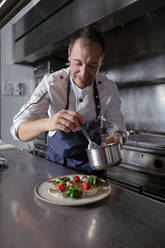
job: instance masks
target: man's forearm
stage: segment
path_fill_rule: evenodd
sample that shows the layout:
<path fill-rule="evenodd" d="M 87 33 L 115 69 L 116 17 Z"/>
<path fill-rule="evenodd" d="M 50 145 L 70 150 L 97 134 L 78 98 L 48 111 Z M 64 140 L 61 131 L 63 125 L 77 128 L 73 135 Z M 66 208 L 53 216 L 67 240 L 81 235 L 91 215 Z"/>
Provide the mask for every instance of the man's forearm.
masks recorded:
<path fill-rule="evenodd" d="M 25 121 L 20 124 L 18 131 L 18 138 L 22 141 L 27 142 L 25 141 L 30 141 L 32 140 L 41 134 L 47 131 L 48 131 L 47 126 L 47 118 L 38 120 L 30 121 Z"/>
<path fill-rule="evenodd" d="M 86 123 L 83 119 L 80 114 L 72 110 L 65 110 L 65 109 L 60 111 L 54 115 L 50 117 L 38 120 L 30 121 L 25 121 L 20 124 L 17 135 L 20 140 L 23 141 L 30 141 L 32 140 L 41 134 L 47 131 L 56 131 L 57 129 L 65 132 L 69 132 L 71 131 L 75 132 L 80 130 L 80 125 Z"/>

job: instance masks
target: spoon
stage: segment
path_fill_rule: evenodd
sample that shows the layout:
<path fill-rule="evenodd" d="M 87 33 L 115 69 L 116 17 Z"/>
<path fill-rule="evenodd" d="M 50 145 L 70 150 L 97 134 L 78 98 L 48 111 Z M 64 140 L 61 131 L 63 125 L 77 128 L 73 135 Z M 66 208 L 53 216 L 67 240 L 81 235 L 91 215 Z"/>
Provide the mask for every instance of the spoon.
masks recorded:
<path fill-rule="evenodd" d="M 96 149 L 98 148 L 98 146 L 95 142 L 91 141 L 91 140 L 85 128 L 81 126 L 81 130 L 87 139 L 89 143 L 88 145 L 88 149 L 93 149 L 91 148 Z"/>

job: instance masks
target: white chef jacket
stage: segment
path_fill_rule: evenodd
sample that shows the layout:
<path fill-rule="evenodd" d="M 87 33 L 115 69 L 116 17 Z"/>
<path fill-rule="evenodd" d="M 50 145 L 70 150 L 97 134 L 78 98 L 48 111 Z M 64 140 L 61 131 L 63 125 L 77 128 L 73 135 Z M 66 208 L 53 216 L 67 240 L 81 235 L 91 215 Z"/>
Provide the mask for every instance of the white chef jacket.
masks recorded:
<path fill-rule="evenodd" d="M 10 131 L 13 137 L 18 140 L 17 134 L 20 123 L 27 120 L 37 120 L 45 117 L 46 113 L 50 116 L 54 115 L 59 111 L 65 108 L 67 99 L 67 91 L 68 77 L 70 68 L 66 68 L 53 73 L 45 75 L 35 90 L 27 104 L 25 104 L 15 116 L 13 120 L 13 124 Z M 99 96 L 101 108 L 101 116 L 105 119 L 107 123 L 108 133 L 111 134 L 117 132 L 118 130 L 126 132 L 123 115 L 121 111 L 121 102 L 116 84 L 110 80 L 103 74 L 99 73 L 96 77 L 96 82 L 98 89 Z M 82 89 L 75 85 L 71 78 L 71 85 L 69 99 L 69 109 L 73 110 L 77 112 L 87 121 L 96 119 L 95 101 L 93 95 L 93 85 L 87 87 Z M 49 136 L 53 136 L 54 132 L 49 132 Z"/>

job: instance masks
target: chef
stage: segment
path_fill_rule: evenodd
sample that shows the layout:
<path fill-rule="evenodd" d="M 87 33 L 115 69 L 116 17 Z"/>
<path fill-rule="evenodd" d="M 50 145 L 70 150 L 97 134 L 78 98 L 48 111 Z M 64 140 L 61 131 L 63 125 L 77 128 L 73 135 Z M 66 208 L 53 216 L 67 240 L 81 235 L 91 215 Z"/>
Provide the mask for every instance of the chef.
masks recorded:
<path fill-rule="evenodd" d="M 87 148 L 88 142 L 80 128 L 82 124 L 84 126 L 92 140 L 99 144 L 103 143 L 101 131 L 106 125 L 106 143 L 120 142 L 122 146 L 123 141 L 126 137 L 126 132 L 123 115 L 121 111 L 121 103 L 117 87 L 114 82 L 110 81 L 107 77 L 99 72 L 100 67 L 103 61 L 104 53 L 104 41 L 100 34 L 95 30 L 89 27 L 77 31 L 71 38 L 68 49 L 68 59 L 70 63 L 70 68 L 62 69 L 53 73 L 45 75 L 40 83 L 32 95 L 28 103 L 24 105 L 14 118 L 11 132 L 14 138 L 25 142 L 32 140 L 41 134 L 47 131 L 49 132 L 49 142 L 46 154 L 46 158 L 60 165 L 67 166 L 88 174 L 97 174 L 103 176 L 104 172 L 95 172 L 90 167 L 85 149 Z M 46 113 L 48 113 L 49 118 L 45 118 Z"/>

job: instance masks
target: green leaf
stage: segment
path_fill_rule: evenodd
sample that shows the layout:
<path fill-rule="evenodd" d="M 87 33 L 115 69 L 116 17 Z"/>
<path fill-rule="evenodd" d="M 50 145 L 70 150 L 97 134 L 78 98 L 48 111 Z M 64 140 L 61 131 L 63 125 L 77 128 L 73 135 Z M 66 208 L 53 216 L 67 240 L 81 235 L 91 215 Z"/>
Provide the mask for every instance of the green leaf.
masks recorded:
<path fill-rule="evenodd" d="M 77 185 L 71 184 L 67 192 L 66 193 L 66 197 L 70 198 L 74 199 L 72 198 L 77 199 L 81 199 L 82 198 L 82 194 L 83 194 L 81 190 L 79 189 Z"/>
<path fill-rule="evenodd" d="M 88 182 L 89 182 L 91 186 L 96 186 L 102 184 L 102 181 L 101 180 L 98 176 L 92 175 L 90 177 L 89 175 Z"/>

